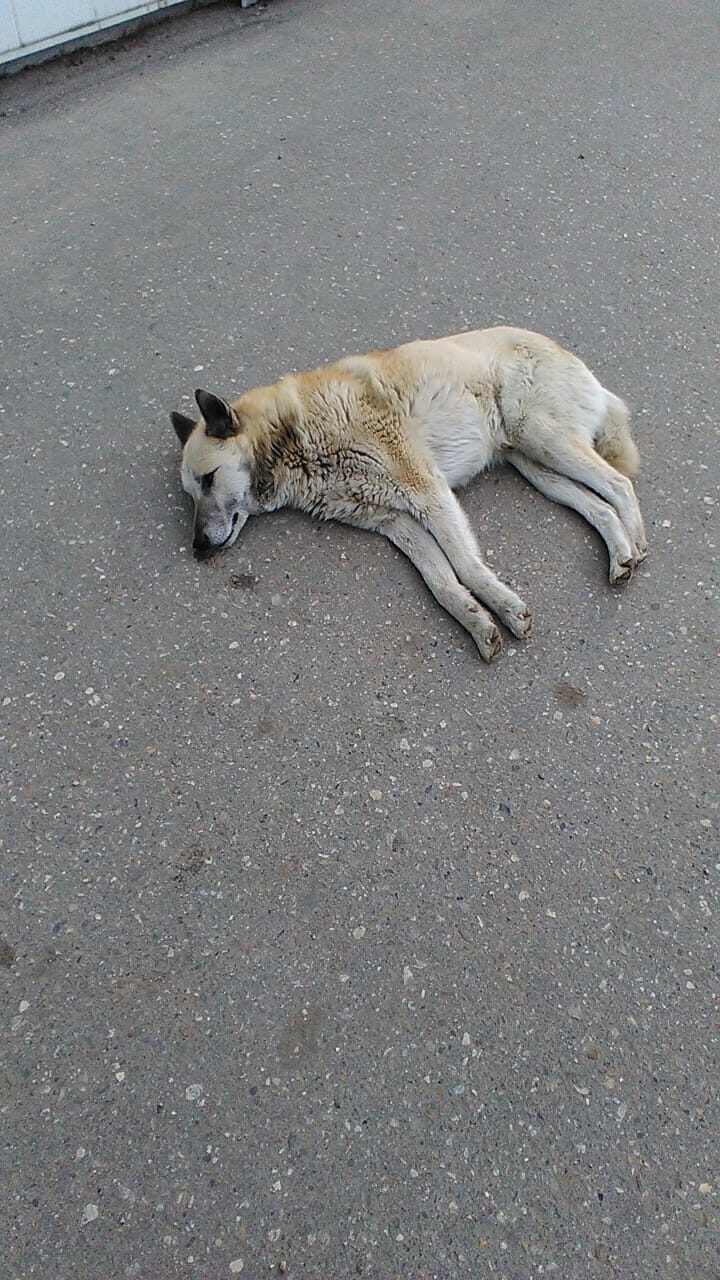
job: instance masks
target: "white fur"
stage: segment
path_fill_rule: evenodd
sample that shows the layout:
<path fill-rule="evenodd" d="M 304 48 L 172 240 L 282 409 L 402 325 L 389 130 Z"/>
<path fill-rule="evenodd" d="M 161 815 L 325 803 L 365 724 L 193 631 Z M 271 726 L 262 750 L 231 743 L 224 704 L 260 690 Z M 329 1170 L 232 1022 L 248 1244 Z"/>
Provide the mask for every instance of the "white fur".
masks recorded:
<path fill-rule="evenodd" d="M 477 399 L 462 385 L 447 383 L 443 378 L 431 377 L 422 384 L 412 404 L 407 424 L 408 433 L 414 436 L 429 450 L 452 488 L 463 487 L 478 473 L 487 469 L 499 456 L 503 440 L 500 425 L 483 412 Z"/>

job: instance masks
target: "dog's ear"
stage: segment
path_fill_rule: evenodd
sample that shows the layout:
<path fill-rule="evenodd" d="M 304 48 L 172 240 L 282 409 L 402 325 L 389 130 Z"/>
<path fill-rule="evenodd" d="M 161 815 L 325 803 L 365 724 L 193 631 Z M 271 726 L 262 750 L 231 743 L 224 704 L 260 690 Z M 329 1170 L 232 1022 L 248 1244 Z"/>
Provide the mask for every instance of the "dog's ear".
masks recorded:
<path fill-rule="evenodd" d="M 201 413 L 206 423 L 207 435 L 219 439 L 225 439 L 237 434 L 238 427 L 228 404 L 221 398 L 199 388 L 195 393 L 195 398 Z"/>
<path fill-rule="evenodd" d="M 196 424 L 194 420 L 183 414 L 178 412 L 171 412 L 170 416 L 172 424 L 182 447 L 184 447 L 188 439 Z"/>

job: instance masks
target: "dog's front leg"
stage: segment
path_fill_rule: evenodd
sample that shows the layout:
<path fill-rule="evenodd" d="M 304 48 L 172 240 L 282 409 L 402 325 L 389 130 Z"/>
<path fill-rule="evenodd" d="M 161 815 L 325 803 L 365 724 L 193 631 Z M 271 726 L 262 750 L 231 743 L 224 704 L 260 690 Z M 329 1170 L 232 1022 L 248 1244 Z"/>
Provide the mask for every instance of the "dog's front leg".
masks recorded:
<path fill-rule="evenodd" d="M 475 642 L 483 659 L 490 663 L 501 651 L 501 638 L 493 618 L 458 579 L 449 561 L 431 534 L 408 514 L 394 513 L 374 526 L 410 559 L 441 606 L 466 628 Z"/>
<path fill-rule="evenodd" d="M 440 480 L 431 496 L 424 504 L 424 516 L 428 529 L 444 552 L 461 582 L 493 611 L 515 636 L 524 638 L 530 635 L 532 628 L 532 616 L 526 604 L 507 586 L 502 582 L 484 562 L 478 545 L 463 510 L 446 482 Z"/>

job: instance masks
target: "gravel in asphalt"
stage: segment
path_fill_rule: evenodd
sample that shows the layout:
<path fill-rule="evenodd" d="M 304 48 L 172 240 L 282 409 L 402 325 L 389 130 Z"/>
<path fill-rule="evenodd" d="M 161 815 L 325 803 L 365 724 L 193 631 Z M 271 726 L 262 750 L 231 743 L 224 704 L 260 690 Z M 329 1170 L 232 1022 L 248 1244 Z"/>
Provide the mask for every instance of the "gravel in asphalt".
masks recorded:
<path fill-rule="evenodd" d="M 3 512 L 0 893 L 0 1125 L 4 1278 L 159 1280 L 283 1274 L 320 1280 L 491 1280 L 714 1280 L 718 1258 L 718 1195 L 717 394 L 716 13 L 713 4 L 551 3 L 278 0 L 247 11 L 220 4 L 1 82 L 0 443 Z M 542 330 L 569 346 L 631 404 L 644 466 L 637 485 L 652 553 L 626 590 L 609 588 L 604 547 L 584 523 L 501 470 L 471 487 L 463 500 L 491 565 L 533 605 L 536 632 L 488 669 L 399 555 L 381 539 L 284 513 L 250 522 L 237 547 L 208 565 L 194 562 L 169 409 L 190 409 L 197 384 L 226 395 L 350 351 L 504 321 Z"/>

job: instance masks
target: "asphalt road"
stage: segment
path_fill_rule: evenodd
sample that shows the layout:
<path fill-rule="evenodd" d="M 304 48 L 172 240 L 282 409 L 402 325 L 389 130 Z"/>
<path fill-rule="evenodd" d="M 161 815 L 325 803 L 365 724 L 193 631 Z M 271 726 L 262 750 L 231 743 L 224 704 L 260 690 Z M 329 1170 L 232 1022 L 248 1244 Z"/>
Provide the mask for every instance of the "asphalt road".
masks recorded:
<path fill-rule="evenodd" d="M 225 4 L 165 23 L 134 40 L 27 72 L 0 85 L 2 617 L 2 745 L 0 1125 L 4 1280 L 301 1276 L 316 1280 L 537 1280 L 712 1280 L 718 1264 L 717 664 L 717 403 L 716 6 L 654 3 L 281 0 L 246 12 Z M 251 522 L 235 550 L 209 565 L 194 562 L 168 410 L 188 408 L 196 384 L 225 394 L 344 352 L 494 322 L 523 323 L 564 341 L 631 404 L 645 466 L 638 484 L 652 555 L 625 591 L 607 586 L 605 549 L 583 522 L 501 471 L 471 488 L 464 501 L 491 563 L 535 608 L 535 634 L 488 669 L 399 555 L 380 539 L 282 514 Z"/>

